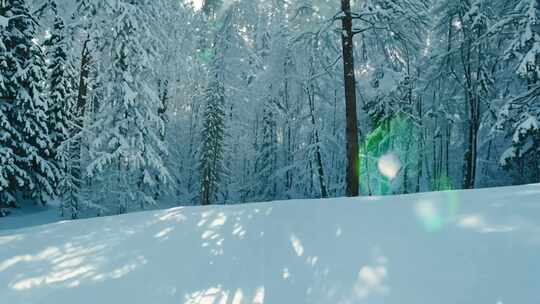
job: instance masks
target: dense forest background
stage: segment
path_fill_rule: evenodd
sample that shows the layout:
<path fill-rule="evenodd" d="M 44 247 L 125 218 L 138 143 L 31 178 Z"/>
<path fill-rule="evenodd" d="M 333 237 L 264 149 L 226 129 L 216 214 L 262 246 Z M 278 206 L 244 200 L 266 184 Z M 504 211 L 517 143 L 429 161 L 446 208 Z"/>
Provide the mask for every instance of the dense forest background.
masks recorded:
<path fill-rule="evenodd" d="M 346 118 L 341 24 L 344 14 L 338 0 L 219 0 L 196 2 L 173 0 L 0 0 L 0 207 L 6 208 L 58 200 L 63 214 L 69 217 L 114 214 L 149 208 L 164 202 L 179 204 L 227 204 L 297 198 L 333 197 L 346 195 Z M 349 14 L 353 23 L 358 126 L 360 195 L 383 195 L 540 182 L 540 3 L 536 0 L 354 0 Z"/>

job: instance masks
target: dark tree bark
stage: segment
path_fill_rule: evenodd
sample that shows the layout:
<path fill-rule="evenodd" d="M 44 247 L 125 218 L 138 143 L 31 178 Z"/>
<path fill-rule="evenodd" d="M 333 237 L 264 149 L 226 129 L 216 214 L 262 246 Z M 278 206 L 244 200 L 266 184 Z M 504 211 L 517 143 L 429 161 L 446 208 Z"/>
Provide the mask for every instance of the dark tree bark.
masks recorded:
<path fill-rule="evenodd" d="M 164 125 L 163 124 L 162 128 L 159 133 L 161 141 L 165 141 L 166 135 L 166 124 L 168 120 L 167 115 L 168 108 L 169 104 L 169 84 L 168 80 L 163 80 L 159 79 L 158 82 L 158 91 L 160 102 L 157 110 L 158 114 Z"/>
<path fill-rule="evenodd" d="M 476 64 L 476 71 L 474 71 L 474 66 L 475 62 L 483 62 L 483 49 L 481 44 L 477 46 L 475 50 L 473 46 L 473 38 L 469 38 L 473 34 L 468 32 L 465 48 L 462 52 L 462 61 L 465 80 L 465 86 L 466 108 L 468 114 L 467 127 L 467 137 L 466 148 L 464 156 L 464 174 L 463 189 L 471 189 L 475 188 L 477 171 L 478 145 L 478 135 L 480 124 L 480 96 L 478 88 L 480 82 L 479 78 L 481 74 L 481 67 L 479 63 Z M 476 30 L 476 40 L 481 38 L 485 30 L 484 27 Z M 475 58 L 475 51 L 477 53 Z"/>
<path fill-rule="evenodd" d="M 473 99 L 469 104 L 469 114 L 467 139 L 465 155 L 464 156 L 464 176 L 463 189 L 473 189 L 475 186 L 476 174 L 477 152 L 478 147 L 477 143 L 478 139 L 477 138 L 479 122 L 478 121 L 478 109 L 477 111 L 478 103 Z"/>
<path fill-rule="evenodd" d="M 76 117 L 75 121 L 76 125 L 74 132 L 78 133 L 84 128 L 84 119 L 86 114 L 88 90 L 88 81 L 90 69 L 90 62 L 91 58 L 88 46 L 91 38 L 87 37 L 83 44 L 81 59 L 79 80 L 78 87 L 78 93 L 75 112 L 76 113 Z M 82 167 L 81 161 L 83 150 L 82 138 L 77 138 L 74 143 L 74 149 L 73 154 L 74 161 L 73 176 L 77 188 L 81 187 L 82 171 L 81 167 Z"/>
<path fill-rule="evenodd" d="M 323 163 L 322 159 L 321 146 L 321 142 L 319 132 L 317 129 L 315 114 L 315 90 L 312 83 L 307 90 L 307 94 L 309 103 L 311 121 L 313 129 L 313 136 L 314 142 L 316 146 L 315 151 L 315 159 L 317 172 L 321 194 L 322 198 L 328 198 L 328 193 L 326 185 Z"/>
<path fill-rule="evenodd" d="M 342 45 L 344 68 L 345 100 L 346 98 L 346 147 L 347 151 L 346 196 L 359 196 L 359 175 L 358 168 L 359 164 L 358 149 L 358 122 L 356 106 L 356 85 L 354 60 L 353 29 L 353 19 L 351 13 L 351 9 L 350 0 L 341 0 L 341 7 L 343 14 L 342 19 Z"/>
<path fill-rule="evenodd" d="M 419 120 L 418 119 L 419 125 L 419 136 L 417 146 L 419 153 L 417 157 L 417 179 L 415 192 L 418 193 L 421 191 L 421 182 L 423 175 L 423 161 L 422 156 L 424 153 L 424 139 L 425 139 L 423 123 L 423 108 L 422 98 L 419 98 L 417 105 L 417 112 Z"/>

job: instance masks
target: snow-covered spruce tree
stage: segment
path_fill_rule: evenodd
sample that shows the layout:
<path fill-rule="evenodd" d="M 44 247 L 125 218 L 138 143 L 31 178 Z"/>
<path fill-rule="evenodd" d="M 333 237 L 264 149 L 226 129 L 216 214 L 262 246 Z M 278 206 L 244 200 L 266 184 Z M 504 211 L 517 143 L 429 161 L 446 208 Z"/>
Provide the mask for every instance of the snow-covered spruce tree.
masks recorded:
<path fill-rule="evenodd" d="M 231 17 L 230 12 L 226 13 L 223 20 L 217 19 L 217 11 L 222 2 L 218 0 L 205 1 L 203 8 L 207 18 L 207 22 L 210 24 L 212 39 L 209 49 L 212 55 L 212 59 L 209 65 L 209 78 L 207 86 L 204 93 L 205 105 L 203 116 L 203 122 L 201 136 L 202 141 L 199 156 L 200 154 L 199 166 L 201 185 L 199 197 L 201 205 L 208 205 L 219 201 L 220 185 L 224 176 L 225 126 L 225 100 L 224 67 L 225 62 L 223 53 L 227 42 L 226 35 L 221 35 L 227 27 Z M 216 27 L 218 23 L 222 23 L 220 27 Z"/>
<path fill-rule="evenodd" d="M 197 205 L 200 191 L 200 179 L 198 175 L 199 158 L 198 153 L 200 140 L 202 120 L 203 93 L 207 83 L 207 63 L 204 50 L 205 46 L 201 46 L 207 25 L 204 15 L 200 12 L 194 12 L 191 6 L 175 0 L 163 0 L 155 27 L 158 28 L 159 49 L 160 61 L 155 68 L 158 72 L 161 83 L 163 98 L 166 81 L 168 84 L 168 101 L 166 117 L 167 121 L 165 137 L 170 153 L 165 159 L 167 167 L 175 182 L 173 186 L 177 202 L 184 202 Z"/>
<path fill-rule="evenodd" d="M 222 180 L 220 192 L 223 193 L 223 203 L 235 203 L 243 200 L 248 189 L 245 185 L 248 174 L 247 160 L 249 156 L 254 157 L 253 145 L 244 139 L 249 136 L 249 132 L 233 132 L 233 130 L 249 130 L 252 122 L 246 118 L 258 108 L 249 98 L 249 91 L 252 87 L 255 73 L 258 62 L 257 54 L 253 51 L 255 31 L 253 20 L 249 20 L 251 14 L 255 14 L 254 3 L 241 2 L 234 2 L 229 5 L 225 11 L 219 34 L 221 39 L 219 49 L 224 62 L 222 73 L 227 77 L 223 77 L 226 100 L 226 117 L 225 121 L 226 131 L 226 138 L 224 148 L 224 174 Z M 234 171 L 237 178 L 230 178 Z"/>
<path fill-rule="evenodd" d="M 92 121 L 95 108 L 92 103 L 93 99 L 102 100 L 99 90 L 92 91 L 96 86 L 95 76 L 99 66 L 98 62 L 93 60 L 93 56 L 97 55 L 102 34 L 103 22 L 99 22 L 109 13 L 109 6 L 101 0 L 76 0 L 73 14 L 66 30 L 69 34 L 66 38 L 66 44 L 70 46 L 68 57 L 69 65 L 73 67 L 76 78 L 73 85 L 75 92 L 75 101 L 72 109 L 73 123 L 70 130 L 70 140 L 61 148 L 62 157 L 68 161 L 67 167 L 70 173 L 70 179 L 64 179 L 62 186 L 64 193 L 62 201 L 62 215 L 71 212 L 71 218 L 77 218 L 80 211 L 86 207 L 88 200 L 83 200 L 84 184 L 89 181 L 83 171 L 89 161 L 88 144 L 93 132 L 86 132 Z"/>
<path fill-rule="evenodd" d="M 47 113 L 48 115 L 49 132 L 53 147 L 53 155 L 58 163 L 61 173 L 58 186 L 62 203 L 61 209 L 62 213 L 70 213 L 72 218 L 77 217 L 77 213 L 79 209 L 78 188 L 79 183 L 75 180 L 74 171 L 77 164 L 74 163 L 77 157 L 77 150 L 73 144 L 73 138 L 79 131 L 75 121 L 75 104 L 76 93 L 73 87 L 76 78 L 75 73 L 68 59 L 68 44 L 65 35 L 65 30 L 64 21 L 58 15 L 55 2 L 50 1 L 54 17 L 54 22 L 52 30 L 50 32 L 50 36 L 44 44 L 47 49 L 49 79 L 48 98 L 49 108 Z"/>
<path fill-rule="evenodd" d="M 219 184 L 222 178 L 224 170 L 223 162 L 225 131 L 225 92 L 222 79 L 220 76 L 221 73 L 214 68 L 210 76 L 210 80 L 205 92 L 206 105 L 204 111 L 203 117 L 202 144 L 200 154 L 200 165 L 201 182 L 200 201 L 202 205 L 207 205 L 217 201 L 219 193 Z"/>
<path fill-rule="evenodd" d="M 540 183 L 540 105 L 539 103 L 528 109 L 516 117 L 515 121 L 511 124 L 513 132 L 511 147 L 503 153 L 500 163 L 503 168 L 511 172 L 516 182 L 521 183 Z"/>
<path fill-rule="evenodd" d="M 498 31 L 500 35 L 507 35 L 508 30 L 513 33 L 512 38 L 509 42 L 505 57 L 514 66 L 519 78 L 522 79 L 521 92 L 507 102 L 500 114 L 500 120 L 498 126 L 510 131 L 505 133 L 511 138 L 511 147 L 503 153 L 500 164 L 506 169 L 511 171 L 516 181 L 521 183 L 534 182 L 540 182 L 540 3 L 536 0 L 514 0 L 510 12 L 491 31 Z"/>
<path fill-rule="evenodd" d="M 321 91 L 322 83 L 321 76 L 319 70 L 324 70 L 325 66 L 332 66 L 326 63 L 325 52 L 326 40 L 331 39 L 326 33 L 314 35 L 306 29 L 316 30 L 320 24 L 321 18 L 318 14 L 318 11 L 314 9 L 312 0 L 299 1 L 297 9 L 297 17 L 291 21 L 297 24 L 301 24 L 307 31 L 294 40 L 293 47 L 297 52 L 299 71 L 301 74 L 301 78 L 299 82 L 300 97 L 303 101 L 303 107 L 306 112 L 307 118 L 305 123 L 303 123 L 306 127 L 304 138 L 309 145 L 302 149 L 305 153 L 304 157 L 307 165 L 305 172 L 307 178 L 304 192 L 309 194 L 312 197 L 319 197 L 324 198 L 328 197 L 328 180 L 327 176 L 328 168 L 326 168 L 325 157 L 323 147 L 324 146 L 322 134 L 325 124 L 322 119 L 319 121 L 320 112 L 324 106 L 322 100 L 326 99 L 325 92 Z"/>
<path fill-rule="evenodd" d="M 87 168 L 87 173 L 92 182 L 90 198 L 92 205 L 99 208 L 100 213 L 120 213 L 157 204 L 156 197 L 157 185 L 168 183 L 170 179 L 169 173 L 161 157 L 168 152 L 160 134 L 163 129 L 163 122 L 158 113 L 160 102 L 159 97 L 150 83 L 156 83 L 153 68 L 152 35 L 148 26 L 150 17 L 145 12 L 146 1 L 136 1 L 118 0 L 112 3 L 109 19 L 111 30 L 103 49 L 101 60 L 110 60 L 110 66 L 99 71 L 100 83 L 102 87 L 98 88 L 103 96 L 95 120 L 90 128 L 94 138 L 90 147 L 90 156 L 92 160 Z"/>
<path fill-rule="evenodd" d="M 478 166 L 482 149 L 482 143 L 480 139 L 482 123 L 492 97 L 493 81 L 491 73 L 493 69 L 492 65 L 493 55 L 492 46 L 486 35 L 488 29 L 495 19 L 489 6 L 485 5 L 485 1 L 477 0 L 461 0 L 457 1 L 443 0 L 436 3 L 434 11 L 437 21 L 433 35 L 435 51 L 430 66 L 430 73 L 437 81 L 432 81 L 434 93 L 443 103 L 434 98 L 433 102 L 442 104 L 432 111 L 438 115 L 433 118 L 443 121 L 445 125 L 449 120 L 445 118 L 442 109 L 446 108 L 448 103 L 453 103 L 458 110 L 456 114 L 460 115 L 462 123 L 459 132 L 463 133 L 463 164 L 462 187 L 467 189 L 476 187 L 478 176 Z M 439 178 L 444 176 L 437 177 L 433 173 L 435 184 Z M 444 95 L 439 94 L 442 90 L 447 91 Z"/>
<path fill-rule="evenodd" d="M 261 133 L 260 140 L 256 146 L 255 173 L 256 177 L 254 190 L 255 199 L 263 201 L 271 200 L 275 198 L 277 194 L 277 184 L 273 176 L 277 170 L 278 162 L 278 157 L 277 126 L 273 102 L 267 97 L 268 99 L 263 107 Z"/>
<path fill-rule="evenodd" d="M 0 4 L 0 216 L 5 216 L 8 212 L 3 208 L 15 205 L 15 198 L 14 196 L 17 185 L 16 181 L 17 175 L 24 175 L 24 171 L 14 163 L 15 154 L 13 142 L 18 135 L 17 130 L 12 126 L 10 116 L 14 101 L 14 93 L 15 89 L 14 84 L 8 77 L 8 75 L 13 75 L 16 66 L 15 59 L 4 43 L 8 34 L 7 29 L 10 15 L 5 4 Z M 24 182 L 20 180 L 21 185 Z"/>
<path fill-rule="evenodd" d="M 0 200 L 13 206 L 17 205 L 23 199 L 30 199 L 36 202 L 45 203 L 55 195 L 55 189 L 54 184 L 58 181 L 59 171 L 52 157 L 52 143 L 49 137 L 47 121 L 48 104 L 44 94 L 44 88 L 46 73 L 45 57 L 40 47 L 34 39 L 37 35 L 37 24 L 30 12 L 26 2 L 21 0 L 0 1 L 0 13 L 2 30 L 0 33 L 2 42 L 0 58 L 0 64 L 2 83 L 0 90 L 0 118 L 2 126 L 0 161 Z"/>
<path fill-rule="evenodd" d="M 510 26 L 514 35 L 510 43 L 507 51 L 506 58 L 510 60 L 514 59 L 517 64 L 517 72 L 519 76 L 525 79 L 529 90 L 534 90 L 540 83 L 540 3 L 536 0 L 518 0 L 509 16 L 505 21 L 505 25 Z M 535 96 L 539 96 L 538 91 Z"/>

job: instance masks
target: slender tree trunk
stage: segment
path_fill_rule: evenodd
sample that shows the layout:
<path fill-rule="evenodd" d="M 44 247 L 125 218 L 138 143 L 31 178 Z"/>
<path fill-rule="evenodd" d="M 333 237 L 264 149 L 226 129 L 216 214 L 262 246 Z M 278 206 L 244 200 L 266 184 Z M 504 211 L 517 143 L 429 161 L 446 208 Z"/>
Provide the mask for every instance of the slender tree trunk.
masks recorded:
<path fill-rule="evenodd" d="M 482 174 L 485 176 L 487 176 L 489 172 L 489 164 L 491 160 L 491 157 L 493 140 L 490 140 L 488 144 L 487 153 L 484 166 L 483 165 L 483 170 Z"/>
<path fill-rule="evenodd" d="M 81 132 L 81 131 L 84 126 L 84 121 L 86 113 L 88 90 L 89 65 L 91 59 L 88 47 L 88 43 L 90 42 L 90 38 L 88 36 L 83 45 L 81 56 L 80 73 L 79 77 L 78 92 L 76 107 L 75 111 L 76 115 L 76 127 L 75 133 Z M 74 142 L 74 159 L 73 174 L 75 186 L 78 190 L 81 186 L 82 174 L 82 157 L 83 149 L 82 138 L 79 136 Z"/>
<path fill-rule="evenodd" d="M 337 112 L 338 94 L 336 89 L 334 89 L 333 107 L 332 126 L 332 138 L 336 138 L 337 136 Z M 339 161 L 337 160 L 336 159 L 336 153 L 335 149 L 331 149 L 331 161 L 330 168 L 335 169 L 339 165 Z M 330 187 L 331 189 L 334 184 L 338 184 L 341 182 L 339 181 L 340 175 L 332 174 L 330 176 Z M 335 172 L 339 170 L 331 170 Z M 332 192 L 332 195 L 336 193 Z"/>
<path fill-rule="evenodd" d="M 312 85 L 309 86 L 312 87 L 307 89 L 308 101 L 309 101 L 310 113 L 311 121 L 313 129 L 313 134 L 316 147 L 315 148 L 315 159 L 317 167 L 317 171 L 321 193 L 322 198 L 328 198 L 328 193 L 326 185 L 323 165 L 321 149 L 321 143 L 319 133 L 317 129 L 316 121 L 315 117 L 314 100 L 315 98 L 314 89 Z"/>
<path fill-rule="evenodd" d="M 353 19 L 351 13 L 351 9 L 350 0 L 341 0 L 341 8 L 343 13 L 342 22 L 342 45 L 344 68 L 345 100 L 346 98 L 346 145 L 347 151 L 346 196 L 359 196 L 359 177 L 358 166 L 359 162 L 358 153 L 358 121 L 356 107 L 356 85 L 354 59 L 353 30 Z"/>
<path fill-rule="evenodd" d="M 471 38 L 467 38 L 468 40 L 464 47 L 466 54 L 466 56 L 462 58 L 464 68 L 466 84 L 466 90 L 465 94 L 467 102 L 468 122 L 468 131 L 467 146 L 464 158 L 465 162 L 464 167 L 464 176 L 463 189 L 471 189 L 475 187 L 476 179 L 477 162 L 479 122 L 480 118 L 480 96 L 477 88 L 480 69 L 479 63 L 476 63 L 478 67 L 477 71 L 473 71 L 473 60 L 472 56 L 473 48 Z M 482 60 L 482 50 L 481 46 L 478 46 L 477 62 Z M 480 38 L 480 33 L 478 33 L 478 38 Z"/>
<path fill-rule="evenodd" d="M 446 130 L 445 149 L 445 175 L 448 181 L 450 181 L 450 160 L 449 156 L 451 136 L 451 126 L 447 121 L 446 126 Z"/>
<path fill-rule="evenodd" d="M 184 159 L 188 160 L 188 164 L 184 164 L 184 168 L 188 169 L 187 191 L 190 196 L 194 190 L 194 178 L 195 168 L 192 164 L 197 163 L 196 155 L 195 138 L 195 134 L 197 127 L 197 122 L 199 119 L 199 105 L 195 104 L 193 96 L 190 101 L 190 109 L 191 109 L 189 117 L 189 138 L 188 151 L 187 155 Z"/>
<path fill-rule="evenodd" d="M 417 180 L 415 192 L 418 193 L 421 191 L 421 182 L 423 174 L 423 168 L 422 155 L 424 155 L 424 145 L 423 147 L 424 139 L 423 116 L 422 105 L 422 101 L 421 96 L 418 100 L 417 111 L 419 119 L 418 138 L 417 149 L 418 147 L 417 164 Z"/>
<path fill-rule="evenodd" d="M 285 76 L 283 91 L 283 100 L 285 107 L 287 116 L 285 121 L 286 125 L 285 127 L 286 147 L 284 158 L 287 166 L 291 166 L 294 161 L 292 157 L 293 153 L 292 134 L 292 126 L 291 128 L 292 121 L 291 116 L 292 110 L 289 98 L 289 79 L 288 81 L 289 71 L 288 67 L 289 61 L 289 57 L 283 67 L 283 71 Z M 285 188 L 287 193 L 291 193 L 293 182 L 293 177 L 292 170 L 288 169 L 286 172 Z M 289 195 L 286 196 L 289 198 Z M 289 54 L 286 55 L 289 56 Z"/>

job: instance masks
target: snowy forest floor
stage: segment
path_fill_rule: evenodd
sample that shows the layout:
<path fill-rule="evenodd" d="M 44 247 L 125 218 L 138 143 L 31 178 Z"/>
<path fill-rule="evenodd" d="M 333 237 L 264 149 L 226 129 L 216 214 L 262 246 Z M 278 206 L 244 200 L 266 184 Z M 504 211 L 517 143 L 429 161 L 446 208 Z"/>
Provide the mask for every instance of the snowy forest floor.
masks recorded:
<path fill-rule="evenodd" d="M 99 218 L 49 223 L 58 219 L 55 206 L 37 207 L 31 211 L 0 219 L 0 303 L 21 304 L 44 303 L 142 303 L 146 304 L 179 303 L 189 304 L 290 303 L 451 304 L 535 304 L 540 303 L 540 258 L 540 184 L 523 186 L 466 191 L 451 191 L 400 196 L 303 200 L 229 206 L 183 207 Z"/>
<path fill-rule="evenodd" d="M 13 209 L 14 208 L 9 209 L 10 214 L 6 217 L 0 218 L 0 234 L 6 230 L 25 228 L 70 220 L 70 216 L 64 217 L 60 216 L 60 202 L 56 201 L 52 201 L 45 205 L 27 205 L 21 208 Z M 150 208 L 146 211 L 153 211 L 178 207 L 177 201 L 169 199 L 154 208 Z M 92 217 L 91 213 L 83 215 L 85 217 Z"/>

